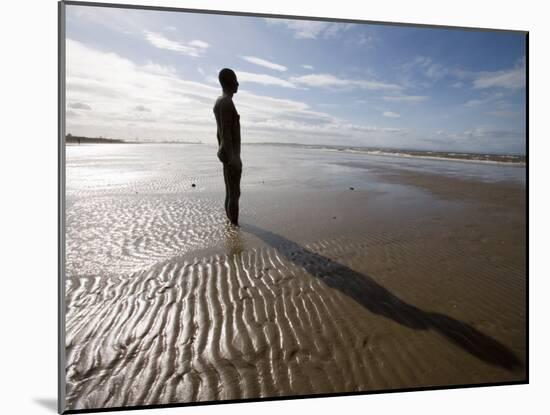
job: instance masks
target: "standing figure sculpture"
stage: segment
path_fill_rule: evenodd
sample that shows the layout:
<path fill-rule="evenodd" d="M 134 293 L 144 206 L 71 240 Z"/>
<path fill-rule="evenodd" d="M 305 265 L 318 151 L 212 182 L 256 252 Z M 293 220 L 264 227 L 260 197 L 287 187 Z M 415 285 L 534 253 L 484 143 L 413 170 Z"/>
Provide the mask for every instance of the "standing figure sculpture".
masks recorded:
<path fill-rule="evenodd" d="M 232 97 L 237 92 L 239 84 L 235 72 L 227 68 L 223 68 L 219 74 L 219 79 L 223 92 L 221 96 L 217 99 L 213 109 L 215 115 L 217 126 L 218 151 L 217 156 L 223 164 L 223 171 L 225 186 L 225 212 L 230 222 L 234 225 L 238 226 L 240 188 L 240 183 L 242 172 L 242 164 L 240 155 L 241 149 L 241 144 L 239 115 L 234 105 Z"/>

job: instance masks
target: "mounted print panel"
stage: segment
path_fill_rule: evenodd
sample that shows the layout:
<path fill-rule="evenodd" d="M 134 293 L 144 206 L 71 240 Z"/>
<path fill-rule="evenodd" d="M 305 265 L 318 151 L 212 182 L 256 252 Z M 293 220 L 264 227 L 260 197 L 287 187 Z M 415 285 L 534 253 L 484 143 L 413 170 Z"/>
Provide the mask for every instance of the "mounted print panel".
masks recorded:
<path fill-rule="evenodd" d="M 60 412 L 135 408 L 465 386 L 527 383 L 527 113 L 527 32 L 368 22 L 64 2 L 60 4 L 60 341 Z"/>

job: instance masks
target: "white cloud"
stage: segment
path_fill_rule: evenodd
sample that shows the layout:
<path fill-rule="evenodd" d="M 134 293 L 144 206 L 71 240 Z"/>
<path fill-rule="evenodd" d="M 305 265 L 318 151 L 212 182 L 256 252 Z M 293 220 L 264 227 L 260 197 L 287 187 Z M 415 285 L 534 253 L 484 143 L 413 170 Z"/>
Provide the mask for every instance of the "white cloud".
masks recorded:
<path fill-rule="evenodd" d="M 390 96 L 385 96 L 382 98 L 386 101 L 391 102 L 422 102 L 427 100 L 430 98 L 427 96 L 414 95 L 410 95 L 398 94 L 400 95 Z"/>
<path fill-rule="evenodd" d="M 210 45 L 207 42 L 199 40 L 193 40 L 189 42 L 189 45 L 195 47 L 203 49 L 207 49 Z"/>
<path fill-rule="evenodd" d="M 435 63 L 432 58 L 428 57 L 417 57 L 417 61 L 422 69 L 425 76 L 434 80 L 437 80 L 447 75 L 449 71 L 441 64 Z"/>
<path fill-rule="evenodd" d="M 485 104 L 492 103 L 497 100 L 499 100 L 505 96 L 502 92 L 490 93 L 484 92 L 481 97 L 470 100 L 463 104 L 465 105 L 463 106 L 471 108 L 473 107 L 477 107 Z"/>
<path fill-rule="evenodd" d="M 473 71 L 456 68 L 449 70 L 449 74 L 458 79 L 458 81 L 452 84 L 453 87 L 462 87 L 466 81 L 470 81 L 473 89 L 507 89 L 513 91 L 525 87 L 526 81 L 525 58 L 523 57 L 517 61 L 516 65 L 511 68 L 494 71 L 477 72 Z"/>
<path fill-rule="evenodd" d="M 265 74 L 252 73 L 241 71 L 236 71 L 239 82 L 247 83 L 248 82 L 253 83 L 257 83 L 265 85 L 272 85 L 284 87 L 289 88 L 296 88 L 295 84 L 284 79 Z"/>
<path fill-rule="evenodd" d="M 67 102 L 86 102 L 92 107 L 92 111 L 67 112 L 67 132 L 76 135 L 99 136 L 127 139 L 199 139 L 205 142 L 215 143 L 215 122 L 212 111 L 213 104 L 221 92 L 219 87 L 182 79 L 173 68 L 151 63 L 139 65 L 116 54 L 99 51 L 67 38 Z M 238 91 L 234 99 L 241 116 L 241 125 L 244 141 L 271 141 L 318 142 L 322 139 L 325 143 L 350 142 L 373 144 L 386 142 L 387 138 L 402 134 L 402 130 L 351 123 L 327 113 L 313 110 L 306 102 L 259 95 L 246 91 Z M 248 75 L 237 72 L 241 80 Z"/>
<path fill-rule="evenodd" d="M 397 91 L 401 89 L 399 85 L 375 81 L 363 80 L 354 80 L 338 78 L 330 74 L 311 74 L 297 77 L 291 77 L 290 80 L 294 83 L 311 87 L 340 88 L 357 87 L 369 90 L 392 90 Z"/>
<path fill-rule="evenodd" d="M 242 56 L 242 60 L 243 59 L 251 63 L 274 70 L 279 71 L 287 71 L 287 67 L 256 57 L 252 56 Z"/>
<path fill-rule="evenodd" d="M 67 39 L 67 71 L 66 78 L 68 102 L 87 102 L 94 110 L 82 111 L 80 117 L 67 121 L 67 131 L 74 134 L 99 135 L 124 138 L 164 138 L 168 135 L 178 137 L 187 132 L 192 133 L 209 130 L 212 120 L 211 105 L 219 94 L 219 89 L 199 83 L 180 79 L 173 68 L 150 63 L 138 65 L 113 53 L 106 53 L 88 47 L 71 39 Z M 155 107 L 155 112 L 144 110 Z M 130 129 L 127 124 L 135 124 Z"/>
<path fill-rule="evenodd" d="M 434 61 L 433 58 L 425 56 L 416 56 L 415 58 L 401 66 L 402 75 L 406 84 L 412 87 L 423 87 L 428 88 L 435 82 L 445 77 L 451 73 L 450 70 L 441 64 Z"/>
<path fill-rule="evenodd" d="M 447 151 L 450 149 L 457 151 L 482 151 L 488 153 L 521 153 L 525 154 L 525 132 L 520 130 L 501 128 L 497 128 L 494 126 L 478 126 L 461 131 L 453 132 L 440 130 L 434 134 L 423 139 L 428 145 L 430 149 L 435 150 L 439 149 Z"/>
<path fill-rule="evenodd" d="M 266 18 L 267 23 L 273 25 L 282 25 L 292 31 L 295 38 L 298 39 L 315 39 L 319 37 L 328 38 L 332 38 L 347 30 L 353 26 L 353 24 L 343 23 L 336 23 L 316 21 L 269 18 Z"/>
<path fill-rule="evenodd" d="M 472 81 L 474 89 L 503 88 L 514 90 L 523 88 L 525 85 L 525 62 L 522 58 L 514 68 L 489 72 L 477 72 L 456 68 L 449 68 L 439 63 L 435 62 L 433 58 L 424 56 L 417 56 L 402 66 L 406 84 L 413 86 L 422 86 L 427 87 L 431 86 L 434 82 L 446 77 L 451 77 L 456 79 L 450 85 L 455 88 L 461 88 L 464 84 L 462 80 L 469 79 Z M 420 80 L 419 77 L 425 78 L 425 82 Z"/>
<path fill-rule="evenodd" d="M 390 118 L 399 118 L 400 116 L 400 114 L 390 111 L 385 111 L 384 113 L 383 111 L 383 116 Z"/>
<path fill-rule="evenodd" d="M 497 88 L 504 88 L 513 90 L 525 87 L 526 81 L 525 66 L 520 66 L 514 69 L 491 72 L 484 72 L 479 74 L 475 80 L 474 78 L 473 85 L 474 89 Z"/>
<path fill-rule="evenodd" d="M 512 137 L 520 137 L 524 134 L 522 132 L 513 130 L 499 129 L 487 127 L 481 126 L 483 127 L 478 127 L 464 131 L 461 135 L 465 138 L 480 139 L 494 138 L 499 139 L 504 139 Z"/>
<path fill-rule="evenodd" d="M 505 141 L 511 138 L 518 139 L 518 143 L 524 134 L 520 131 L 509 129 L 501 129 L 488 126 L 479 126 L 458 132 L 452 133 L 445 131 L 439 131 L 435 134 L 442 137 L 446 140 L 457 142 L 478 141 L 476 142 L 489 141 L 493 141 L 493 143 L 497 143 L 500 141 Z"/>
<path fill-rule="evenodd" d="M 305 65 L 301 65 L 302 67 L 302 68 L 310 70 L 312 70 L 315 68 L 311 65 L 303 64 Z"/>
<path fill-rule="evenodd" d="M 187 43 L 179 41 L 175 41 L 167 38 L 163 35 L 159 33 L 149 31 L 145 31 L 144 34 L 147 41 L 152 45 L 158 48 L 172 51 L 194 57 L 200 57 L 209 46 L 209 44 L 200 40 L 193 40 Z"/>

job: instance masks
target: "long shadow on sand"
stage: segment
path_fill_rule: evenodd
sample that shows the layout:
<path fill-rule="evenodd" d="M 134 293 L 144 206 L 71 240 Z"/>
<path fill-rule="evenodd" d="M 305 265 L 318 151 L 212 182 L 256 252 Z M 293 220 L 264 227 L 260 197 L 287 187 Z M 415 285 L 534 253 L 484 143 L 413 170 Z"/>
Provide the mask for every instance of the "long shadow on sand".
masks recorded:
<path fill-rule="evenodd" d="M 326 257 L 310 251 L 296 243 L 274 233 L 250 224 L 242 224 L 241 229 L 254 235 L 273 247 L 288 260 L 301 267 L 313 276 L 319 279 L 332 288 L 339 290 L 356 301 L 371 312 L 383 316 L 409 328 L 420 330 L 432 330 L 442 335 L 472 355 L 490 364 L 504 368 L 511 371 L 523 368 L 523 364 L 515 354 L 504 345 L 467 324 L 443 314 L 425 311 L 403 301 L 367 275 L 359 273 L 345 266 Z"/>

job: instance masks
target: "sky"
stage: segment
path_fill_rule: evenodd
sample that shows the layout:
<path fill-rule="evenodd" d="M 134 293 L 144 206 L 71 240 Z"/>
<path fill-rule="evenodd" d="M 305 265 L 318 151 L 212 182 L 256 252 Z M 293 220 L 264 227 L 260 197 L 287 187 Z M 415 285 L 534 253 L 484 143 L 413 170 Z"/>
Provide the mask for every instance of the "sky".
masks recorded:
<path fill-rule="evenodd" d="M 66 5 L 66 132 L 75 135 L 154 141 L 177 140 L 216 143 L 216 126 L 212 108 L 221 91 L 217 77 L 219 70 L 227 66 L 236 72 L 240 85 L 234 101 L 240 115 L 243 142 L 279 142 L 469 152 L 526 154 L 526 103 L 525 34 L 519 33 L 319 21 Z"/>

